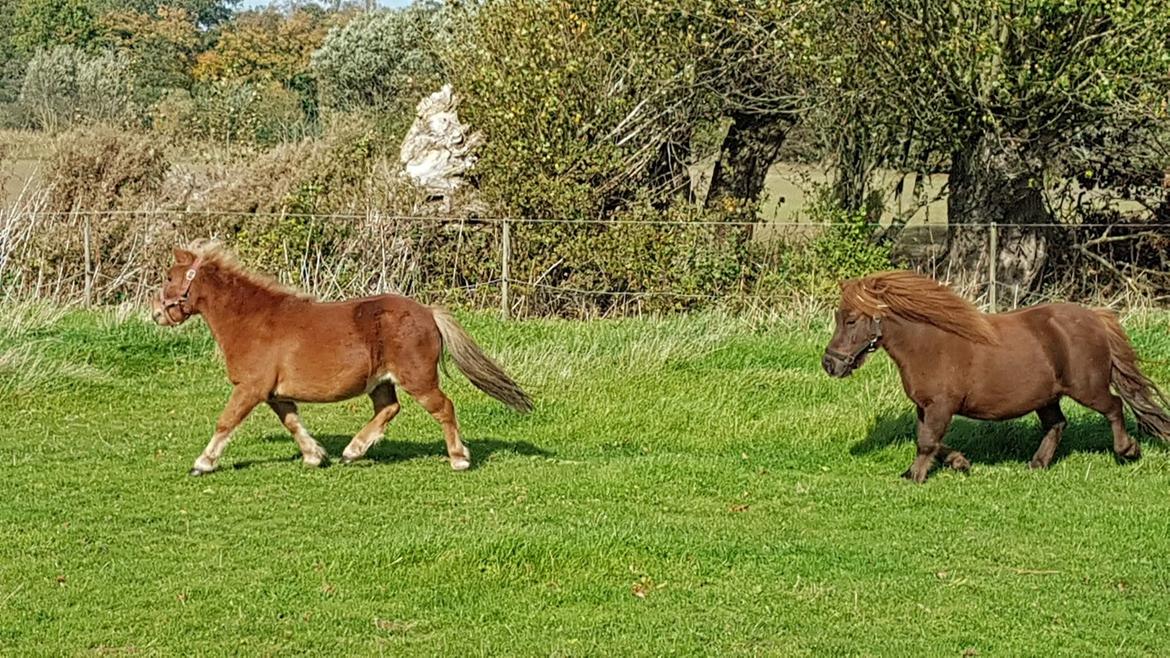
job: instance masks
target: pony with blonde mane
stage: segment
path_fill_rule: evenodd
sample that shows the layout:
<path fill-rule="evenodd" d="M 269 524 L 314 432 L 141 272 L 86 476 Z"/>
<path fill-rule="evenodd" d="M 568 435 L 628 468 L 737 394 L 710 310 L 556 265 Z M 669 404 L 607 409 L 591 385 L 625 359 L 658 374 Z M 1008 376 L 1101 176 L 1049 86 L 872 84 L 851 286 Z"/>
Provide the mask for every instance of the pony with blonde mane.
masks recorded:
<path fill-rule="evenodd" d="M 883 348 L 897 365 L 905 393 L 917 408 L 917 457 L 903 476 L 922 483 L 937 460 L 957 470 L 968 471 L 970 463 L 964 455 L 941 442 L 954 414 L 981 420 L 1006 420 L 1037 412 L 1045 435 L 1028 466 L 1047 469 L 1058 447 L 1066 421 L 1059 403 L 1066 396 L 1104 415 L 1111 424 L 1114 453 L 1120 462 L 1140 458 L 1140 445 L 1126 433 L 1123 406 L 1128 403 L 1142 429 L 1162 440 L 1170 440 L 1170 418 L 1162 392 L 1138 369 L 1136 352 L 1115 314 L 1106 309 L 1089 309 L 1073 304 L 1044 304 L 1005 313 L 984 314 L 943 284 L 912 272 L 890 271 L 842 282 L 834 335 L 826 348 L 821 364 L 830 376 L 845 377 L 862 365 L 868 354 Z"/>
<path fill-rule="evenodd" d="M 297 402 L 337 402 L 365 394 L 373 402 L 374 416 L 343 450 L 342 462 L 358 460 L 382 437 L 386 425 L 400 411 L 396 387 L 404 389 L 441 424 L 452 469 L 469 469 L 471 454 L 461 439 L 452 401 L 439 389 L 438 363 L 444 347 L 473 385 L 519 412 L 531 411 L 531 400 L 494 360 L 487 356 L 449 313 L 394 294 L 335 302 L 320 302 L 243 268 L 227 250 L 215 243 L 194 243 L 190 248 L 174 250 L 175 261 L 153 306 L 153 320 L 164 326 L 177 326 L 195 315 L 203 316 L 222 351 L 233 390 L 208 445 L 194 463 L 191 476 L 215 471 L 233 431 L 256 406 L 264 402 L 274 411 L 298 444 L 305 464 L 316 468 L 328 459 L 325 449 L 310 436 L 299 418 Z"/>

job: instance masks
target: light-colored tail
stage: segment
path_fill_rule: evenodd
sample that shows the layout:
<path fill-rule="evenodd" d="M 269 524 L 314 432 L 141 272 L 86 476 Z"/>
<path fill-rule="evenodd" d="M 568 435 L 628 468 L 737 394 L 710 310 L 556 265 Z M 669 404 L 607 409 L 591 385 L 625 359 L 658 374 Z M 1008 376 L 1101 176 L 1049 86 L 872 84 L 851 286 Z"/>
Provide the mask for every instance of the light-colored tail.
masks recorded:
<path fill-rule="evenodd" d="M 1096 313 L 1107 328 L 1112 365 L 1111 382 L 1120 396 L 1134 413 L 1142 430 L 1164 441 L 1170 441 L 1170 414 L 1166 409 L 1170 404 L 1158 388 L 1139 368 L 1137 355 L 1128 337 L 1115 314 L 1107 309 L 1096 309 Z"/>
<path fill-rule="evenodd" d="M 444 309 L 432 307 L 433 317 L 442 338 L 443 343 L 458 368 L 477 388 L 508 406 L 522 413 L 530 412 L 533 408 L 531 399 L 507 374 L 500 365 L 487 356 L 455 318 Z"/>

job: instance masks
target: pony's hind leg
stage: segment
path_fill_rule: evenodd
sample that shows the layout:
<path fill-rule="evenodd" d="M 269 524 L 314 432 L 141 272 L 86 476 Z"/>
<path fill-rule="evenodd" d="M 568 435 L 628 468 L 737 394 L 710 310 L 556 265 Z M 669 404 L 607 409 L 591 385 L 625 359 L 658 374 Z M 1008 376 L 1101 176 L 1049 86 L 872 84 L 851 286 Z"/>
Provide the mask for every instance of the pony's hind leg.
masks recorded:
<path fill-rule="evenodd" d="M 350 463 L 363 457 L 373 445 L 382 438 L 386 426 L 399 411 L 400 407 L 393 384 L 388 381 L 375 387 L 369 394 L 374 407 L 374 416 L 354 437 L 343 451 L 342 463 Z"/>
<path fill-rule="evenodd" d="M 1063 430 L 1067 424 L 1058 400 L 1046 406 L 1041 408 L 1036 411 L 1045 433 L 1038 449 L 1029 463 L 1029 467 L 1033 469 L 1043 469 L 1048 468 L 1061 441 Z"/>
<path fill-rule="evenodd" d="M 412 396 L 441 424 L 452 469 L 459 471 L 468 469 L 471 464 L 470 452 L 461 440 L 453 403 L 437 386 L 429 390 L 419 393 L 410 391 Z"/>
<path fill-rule="evenodd" d="M 1131 461 L 1141 458 L 1140 445 L 1128 435 L 1125 427 L 1123 402 L 1120 398 L 1107 391 L 1096 398 L 1085 398 L 1073 397 L 1077 402 L 1102 414 L 1110 421 L 1113 438 L 1113 448 L 1116 458 L 1121 461 Z"/>
<path fill-rule="evenodd" d="M 1132 461 L 1141 458 L 1141 448 L 1137 441 L 1128 435 L 1125 427 L 1124 416 L 1124 406 L 1122 400 L 1116 396 L 1110 395 L 1112 404 L 1108 411 L 1101 411 L 1110 422 L 1114 440 L 1113 449 L 1117 459 L 1123 461 Z"/>
<path fill-rule="evenodd" d="M 232 391 L 227 404 L 217 420 L 215 432 L 205 449 L 196 460 L 189 474 L 193 476 L 203 475 L 214 471 L 218 466 L 218 462 L 229 441 L 234 430 L 262 400 L 263 396 L 257 395 L 252 391 L 237 385 Z"/>
<path fill-rule="evenodd" d="M 276 400 L 269 399 L 268 404 L 280 419 L 285 428 L 291 433 L 303 456 L 303 462 L 306 466 L 313 467 L 320 466 L 328 461 L 328 455 L 322 446 L 313 439 L 301 422 L 296 404 L 290 401 Z"/>

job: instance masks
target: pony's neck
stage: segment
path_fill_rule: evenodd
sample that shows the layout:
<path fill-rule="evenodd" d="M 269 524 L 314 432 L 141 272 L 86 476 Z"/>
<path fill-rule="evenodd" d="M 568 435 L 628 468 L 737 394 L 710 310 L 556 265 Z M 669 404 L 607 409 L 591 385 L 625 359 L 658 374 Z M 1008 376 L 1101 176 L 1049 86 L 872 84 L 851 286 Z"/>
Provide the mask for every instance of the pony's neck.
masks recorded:
<path fill-rule="evenodd" d="M 882 340 L 882 346 L 900 370 L 904 368 L 911 352 L 921 353 L 925 350 L 929 352 L 931 347 L 946 336 L 948 332 L 928 323 L 909 320 L 899 316 L 889 315 L 882 318 L 883 335 Z"/>
<path fill-rule="evenodd" d="M 214 272 L 209 272 L 201 283 L 196 308 L 204 318 L 216 339 L 221 344 L 246 317 L 250 321 L 269 316 L 289 294 L 267 288 L 235 272 L 219 269 Z"/>

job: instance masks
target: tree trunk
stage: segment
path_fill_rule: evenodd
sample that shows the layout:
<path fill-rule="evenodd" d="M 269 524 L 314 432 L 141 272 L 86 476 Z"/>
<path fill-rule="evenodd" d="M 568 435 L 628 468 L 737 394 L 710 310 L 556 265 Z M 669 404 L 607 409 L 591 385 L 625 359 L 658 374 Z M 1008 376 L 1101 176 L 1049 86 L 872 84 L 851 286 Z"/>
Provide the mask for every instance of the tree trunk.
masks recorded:
<path fill-rule="evenodd" d="M 690 142 L 691 136 L 687 134 L 661 144 L 655 159 L 650 165 L 648 173 L 649 183 L 656 207 L 665 208 L 676 198 L 681 197 L 688 201 L 694 201 L 687 164 L 690 156 Z"/>
<path fill-rule="evenodd" d="M 737 205 L 757 202 L 763 189 L 767 172 L 776 159 L 785 137 L 794 122 L 785 114 L 762 114 L 734 113 L 731 117 L 733 121 L 723 142 L 719 158 L 714 167 L 710 186 L 706 198 L 706 206 L 710 208 L 727 199 L 733 199 Z"/>
<path fill-rule="evenodd" d="M 1044 202 L 1040 183 L 1042 174 L 1030 170 L 1015 153 L 1006 151 L 995 135 L 985 134 L 953 153 L 949 180 L 947 274 L 951 282 L 962 291 L 973 296 L 984 295 L 988 290 L 990 224 L 997 224 L 996 274 L 998 300 L 1019 299 L 1035 289 L 1047 259 L 1051 231 L 1034 224 L 1051 224 L 1053 220 Z"/>

